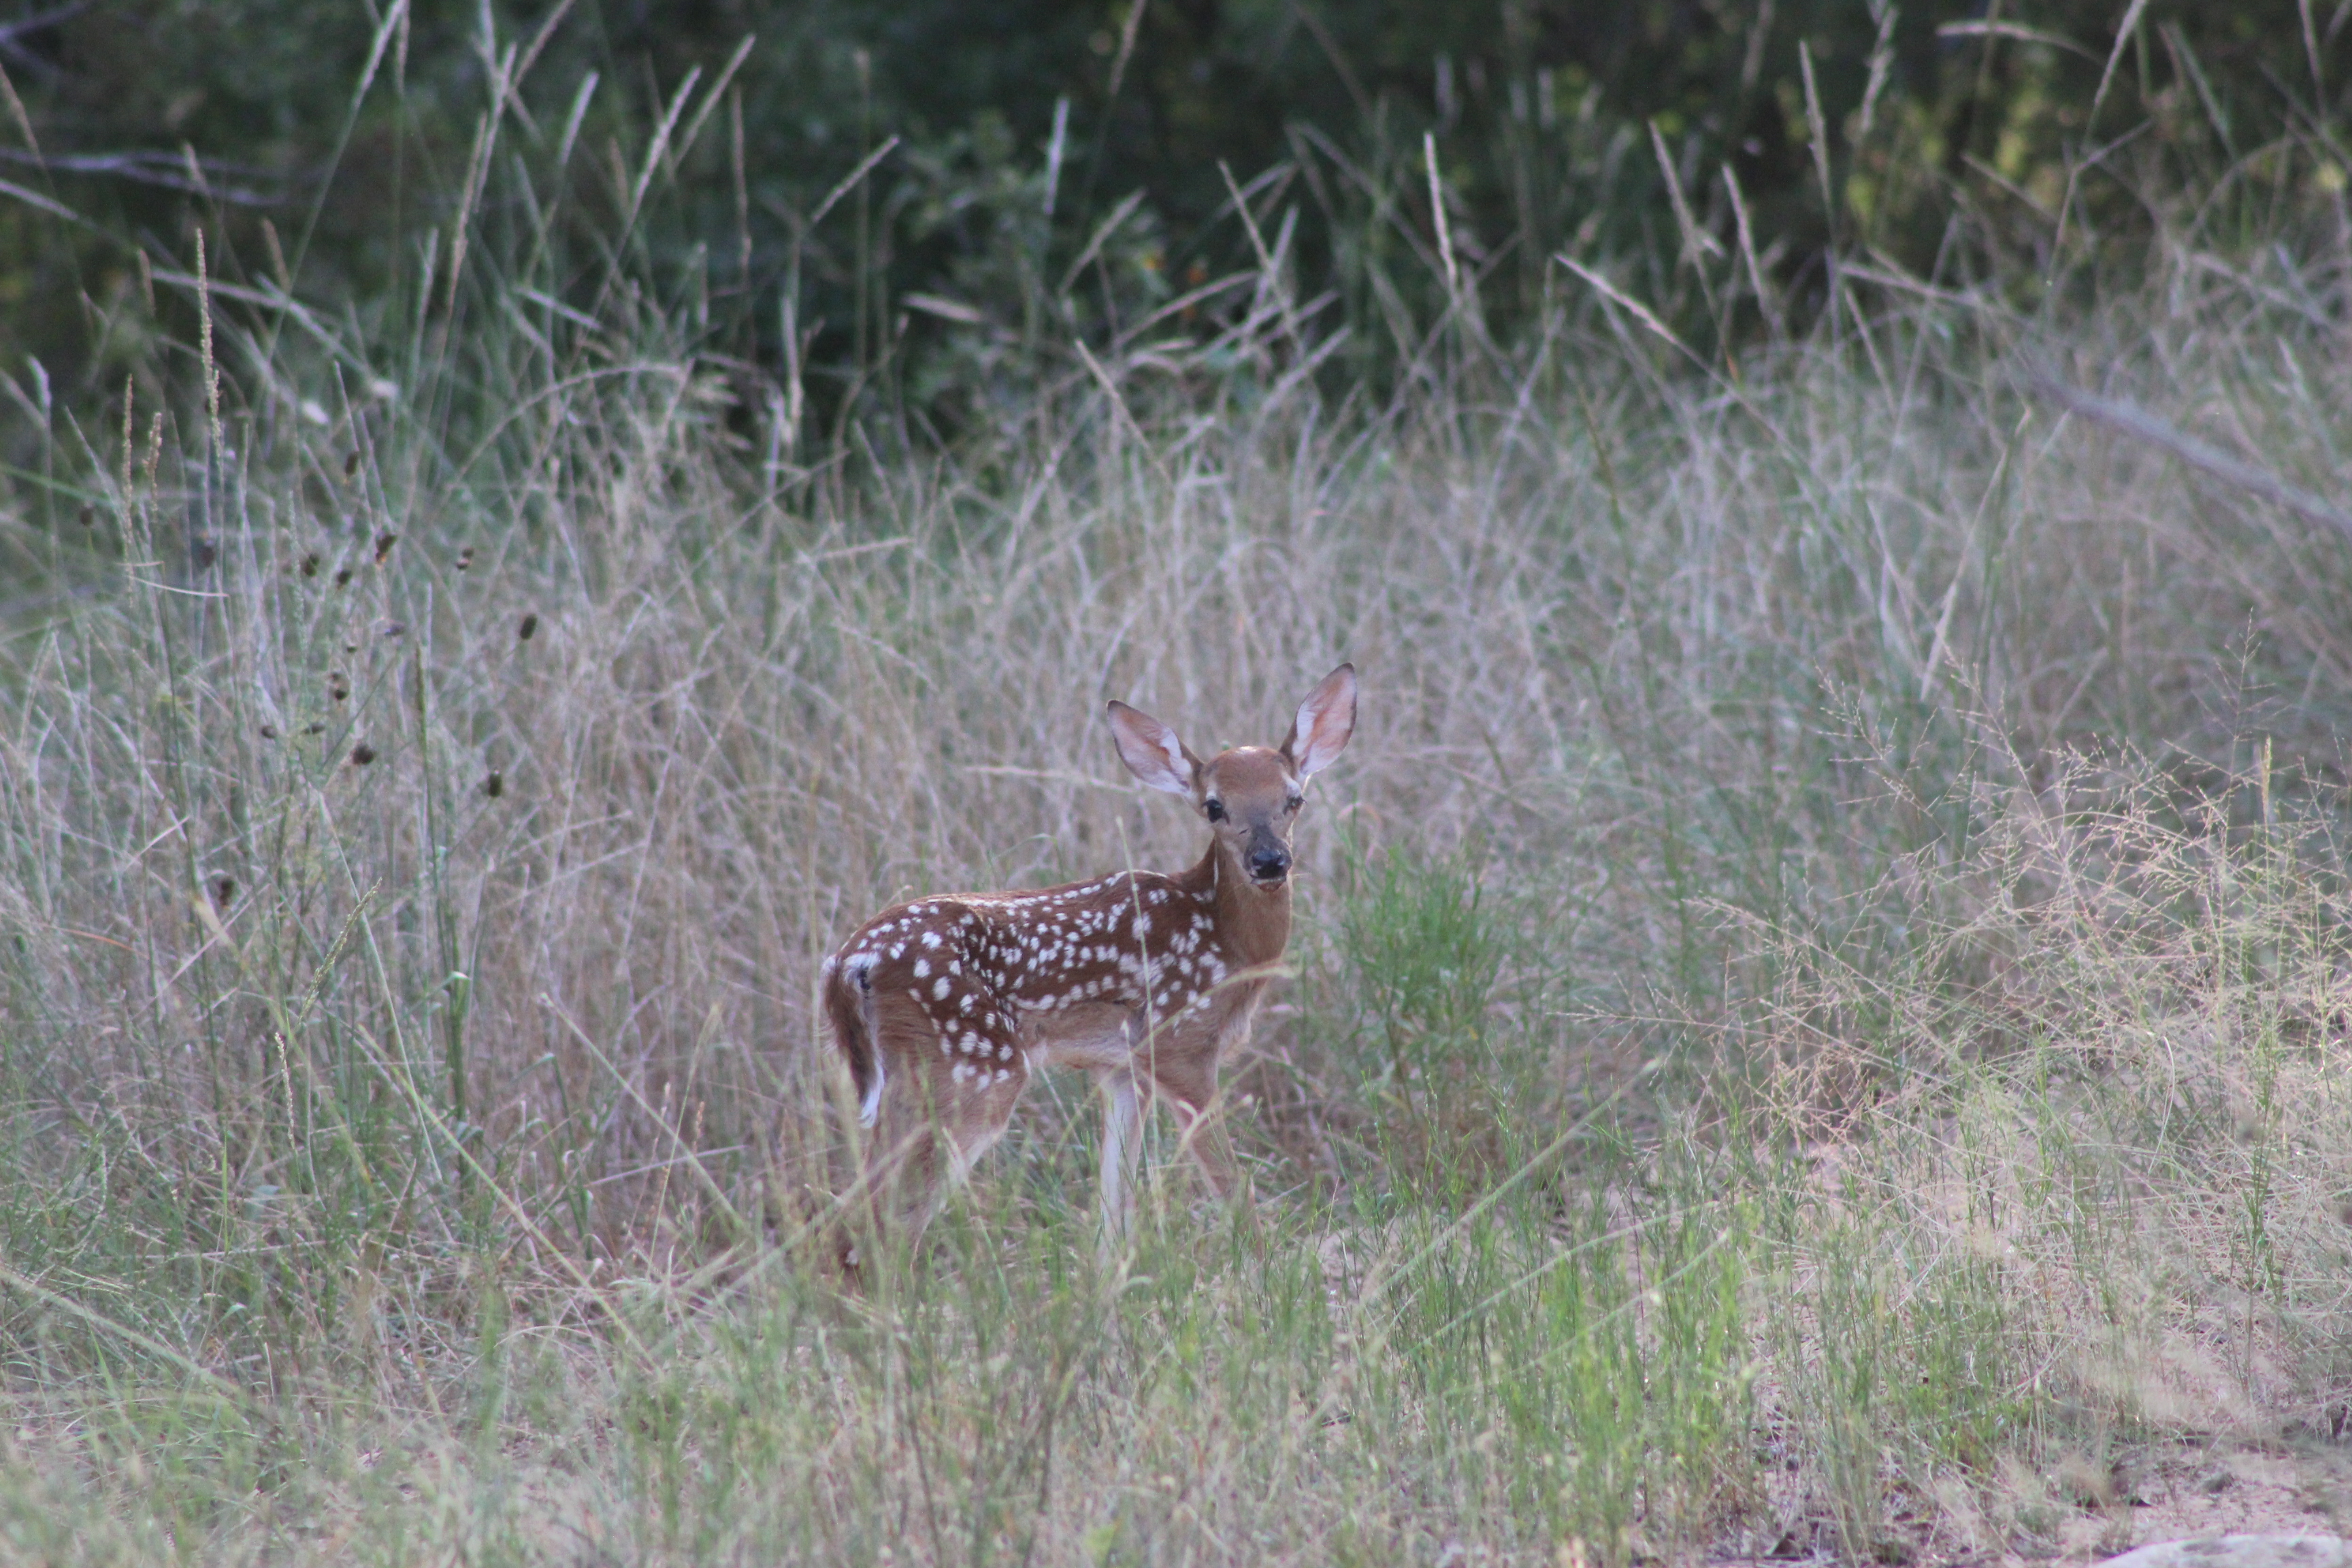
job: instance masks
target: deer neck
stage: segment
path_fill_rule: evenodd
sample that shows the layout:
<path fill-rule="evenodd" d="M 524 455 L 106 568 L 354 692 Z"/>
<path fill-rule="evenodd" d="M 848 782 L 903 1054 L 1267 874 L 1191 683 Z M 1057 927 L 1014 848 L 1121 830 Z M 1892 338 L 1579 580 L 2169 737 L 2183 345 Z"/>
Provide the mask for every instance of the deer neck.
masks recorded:
<path fill-rule="evenodd" d="M 1291 885 L 1288 879 L 1273 888 L 1263 888 L 1252 882 L 1237 865 L 1229 862 L 1213 841 L 1201 862 L 1187 875 L 1186 880 L 1211 891 L 1217 927 L 1222 940 L 1239 965 L 1244 968 L 1276 963 L 1286 952 L 1292 917 Z"/>

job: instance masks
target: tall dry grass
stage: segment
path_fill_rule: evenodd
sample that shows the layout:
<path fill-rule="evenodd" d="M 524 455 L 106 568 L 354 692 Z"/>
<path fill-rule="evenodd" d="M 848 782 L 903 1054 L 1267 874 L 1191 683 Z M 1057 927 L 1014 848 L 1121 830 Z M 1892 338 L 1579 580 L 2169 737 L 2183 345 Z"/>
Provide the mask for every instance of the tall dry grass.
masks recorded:
<path fill-rule="evenodd" d="M 2279 251 L 2228 263 L 2182 246 L 2149 284 L 2063 324 L 1897 279 L 1857 283 L 1811 335 L 1696 370 L 1627 309 L 1565 276 L 1540 341 L 1505 353 L 1458 310 L 1392 403 L 1328 395 L 1279 267 L 1210 333 L 1086 359 L 998 433 L 924 448 L 879 420 L 813 434 L 672 313 L 621 289 L 586 323 L 488 262 L 404 320 L 343 326 L 211 285 L 171 404 L 49 428 L 55 489 L 17 489 L 4 524 L 26 581 L 0 647 L 5 1029 L 0 1342 L 13 1409 L 0 1539 L 26 1559 L 1244 1561 L 1573 1560 L 1820 1545 L 1853 1559 L 2052 1543 L 2085 1500 L 2045 1478 L 2164 1436 L 2325 1425 L 2344 1394 L 2339 1052 L 2347 1005 L 2340 845 L 2352 542 L 2033 398 L 2051 365 L 2318 492 L 2330 489 L 2351 365 L 2324 267 Z M 1113 768 L 1095 716 L 1108 695 L 1150 708 L 1201 746 L 1272 739 L 1307 681 L 1343 656 L 1365 673 L 1362 729 L 1304 826 L 1298 977 L 1234 1075 L 1234 1123 L 1267 1195 L 1264 1234 L 1227 1233 L 1163 1172 L 1137 1247 L 1099 1271 L 1088 1260 L 1085 1097 L 1049 1086 L 895 1293 L 842 1300 L 796 1249 L 844 1175 L 837 1083 L 810 1001 L 820 956 L 889 900 L 1189 859 L 1194 833 Z"/>

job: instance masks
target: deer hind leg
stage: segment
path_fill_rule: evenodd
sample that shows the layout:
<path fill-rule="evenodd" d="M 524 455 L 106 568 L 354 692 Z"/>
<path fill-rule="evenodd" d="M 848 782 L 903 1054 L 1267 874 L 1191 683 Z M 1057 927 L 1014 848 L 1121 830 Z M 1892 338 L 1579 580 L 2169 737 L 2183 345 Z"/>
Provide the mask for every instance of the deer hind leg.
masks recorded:
<path fill-rule="evenodd" d="M 876 1240 L 887 1233 L 911 1246 L 934 1217 L 951 1182 L 961 1178 L 1004 1131 L 1030 1076 L 1028 1060 L 1016 1043 L 1007 1016 L 983 1008 L 976 1018 L 897 998 L 879 998 L 877 1032 L 887 1067 L 866 1150 L 861 1208 Z M 863 1249 L 853 1237 L 843 1257 L 849 1268 L 857 1269 Z"/>

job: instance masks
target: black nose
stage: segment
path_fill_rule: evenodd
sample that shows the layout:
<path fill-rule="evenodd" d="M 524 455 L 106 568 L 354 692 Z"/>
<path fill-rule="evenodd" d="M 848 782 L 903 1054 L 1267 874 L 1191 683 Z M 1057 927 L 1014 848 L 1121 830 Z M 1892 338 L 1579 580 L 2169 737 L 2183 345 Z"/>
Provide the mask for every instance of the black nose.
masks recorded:
<path fill-rule="evenodd" d="M 1280 849 L 1260 849 L 1254 852 L 1249 858 L 1248 868 L 1253 878 L 1260 881 L 1274 881 L 1281 879 L 1286 873 L 1290 865 L 1290 856 Z"/>

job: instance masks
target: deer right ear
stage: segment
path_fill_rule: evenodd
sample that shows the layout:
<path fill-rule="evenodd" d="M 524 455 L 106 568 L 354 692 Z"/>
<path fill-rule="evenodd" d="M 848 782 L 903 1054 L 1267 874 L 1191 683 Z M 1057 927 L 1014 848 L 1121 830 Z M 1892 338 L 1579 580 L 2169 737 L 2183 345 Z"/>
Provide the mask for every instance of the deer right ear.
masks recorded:
<path fill-rule="evenodd" d="M 1115 700 L 1108 703 L 1110 726 L 1122 761 L 1139 780 L 1154 789 L 1192 799 L 1195 793 L 1195 770 L 1198 764 L 1172 729 L 1148 714 Z"/>

